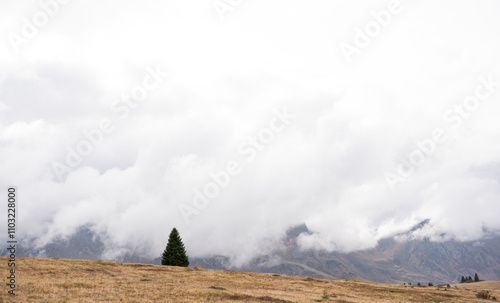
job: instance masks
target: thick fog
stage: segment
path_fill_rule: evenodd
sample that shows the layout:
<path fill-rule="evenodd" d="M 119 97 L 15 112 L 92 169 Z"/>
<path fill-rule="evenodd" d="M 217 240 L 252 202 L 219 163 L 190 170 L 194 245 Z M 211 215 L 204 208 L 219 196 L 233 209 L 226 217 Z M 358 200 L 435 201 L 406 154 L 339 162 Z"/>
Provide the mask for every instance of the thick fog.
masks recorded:
<path fill-rule="evenodd" d="M 160 256 L 172 227 L 178 228 L 190 256 L 228 254 L 237 265 L 271 249 L 288 228 L 305 223 L 314 234 L 300 236 L 301 247 L 345 251 L 374 247 L 382 237 L 396 235 L 428 217 L 431 223 L 416 235 L 437 240 L 472 240 L 500 231 L 500 65 L 500 5 L 495 1 L 281 1 L 271 0 L 63 1 L 0 2 L 0 184 L 18 186 L 19 232 L 22 238 L 35 238 L 33 245 L 40 247 L 58 237 L 67 237 L 83 225 L 107 237 L 107 259 L 133 250 L 151 258 Z"/>

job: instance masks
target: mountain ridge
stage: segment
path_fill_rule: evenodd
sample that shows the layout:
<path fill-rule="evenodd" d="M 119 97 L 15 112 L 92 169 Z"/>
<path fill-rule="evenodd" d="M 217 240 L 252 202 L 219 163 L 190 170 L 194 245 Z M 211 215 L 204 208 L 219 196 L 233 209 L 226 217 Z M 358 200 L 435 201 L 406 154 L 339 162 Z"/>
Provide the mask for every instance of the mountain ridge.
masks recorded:
<path fill-rule="evenodd" d="M 478 241 L 460 242 L 453 240 L 434 242 L 427 239 L 418 239 L 396 240 L 397 236 L 381 239 L 375 248 L 345 253 L 311 249 L 301 250 L 297 242 L 301 234 L 313 234 L 304 223 L 289 229 L 270 254 L 254 257 L 248 264 L 238 267 L 232 265 L 228 256 L 190 257 L 190 265 L 209 269 L 232 270 L 267 273 L 294 275 L 316 278 L 339 279 L 356 279 L 384 283 L 423 283 L 432 282 L 436 284 L 457 283 L 462 275 L 472 275 L 477 272 L 483 280 L 500 280 L 500 236 L 491 236 Z M 104 251 L 104 243 L 100 236 L 95 234 L 87 227 L 82 227 L 72 236 L 67 239 L 59 239 L 38 249 L 28 248 L 21 251 L 19 256 L 24 257 L 36 256 L 60 258 L 100 260 Z M 160 258 L 151 259 L 140 257 L 141 253 L 129 253 L 114 259 L 114 261 L 150 264 L 160 264 Z M 409 235 L 429 224 L 430 220 L 426 219 L 400 235 Z"/>

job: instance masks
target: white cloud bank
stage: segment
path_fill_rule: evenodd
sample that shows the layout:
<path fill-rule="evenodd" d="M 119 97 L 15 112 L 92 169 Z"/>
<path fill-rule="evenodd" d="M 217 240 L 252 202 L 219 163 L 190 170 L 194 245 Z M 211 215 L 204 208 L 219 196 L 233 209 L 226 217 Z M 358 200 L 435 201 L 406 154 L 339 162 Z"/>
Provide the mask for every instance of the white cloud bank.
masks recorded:
<path fill-rule="evenodd" d="M 430 237 L 445 233 L 459 240 L 477 239 L 486 231 L 500 231 L 500 123 L 497 117 L 500 109 L 500 71 L 500 22 L 497 17 L 500 7 L 496 1 L 400 1 L 401 10 L 349 63 L 340 47 L 342 43 L 353 43 L 358 29 L 373 21 L 372 12 L 388 8 L 388 1 L 244 1 L 226 14 L 222 22 L 210 1 L 72 1 L 59 5 L 59 11 L 16 51 L 8 37 L 22 34 L 26 19 L 30 21 L 43 10 L 36 0 L 18 4 L 1 2 L 0 81 L 0 184 L 19 186 L 20 232 L 23 237 L 35 236 L 41 244 L 86 224 L 110 236 L 109 247 L 125 247 L 148 252 L 150 258 L 159 256 L 172 226 L 179 229 L 190 255 L 227 254 L 240 263 L 272 246 L 272 240 L 281 236 L 288 227 L 305 222 L 317 235 L 302 239 L 304 246 L 347 251 L 375 246 L 378 239 L 404 230 L 423 219 L 432 218 L 432 227 L 424 231 Z M 181 204 L 193 205 L 194 189 L 202 189 L 211 179 L 210 174 L 223 170 L 231 160 L 241 164 L 241 170 L 219 194 L 187 224 L 179 210 Z M 81 131 L 99 128 L 100 121 L 109 120 L 115 128 L 60 181 L 52 168 L 54 161 L 64 164 L 68 151 L 86 138 Z M 249 161 L 237 148 L 268 126 L 276 109 L 286 108 L 297 116 Z M 397 173 L 399 165 L 418 149 L 418 143 L 429 138 L 437 127 L 447 138 L 392 190 L 386 180 L 386 172 Z M 140 102 L 130 101 L 130 113 L 124 119 L 112 106 L 142 84 L 148 69 L 158 67 L 169 75 Z M 491 93 L 475 109 L 460 113 L 457 108 L 469 96 L 474 96 L 481 78 L 492 78 Z M 451 108 L 455 121 L 451 122 L 442 117 Z"/>

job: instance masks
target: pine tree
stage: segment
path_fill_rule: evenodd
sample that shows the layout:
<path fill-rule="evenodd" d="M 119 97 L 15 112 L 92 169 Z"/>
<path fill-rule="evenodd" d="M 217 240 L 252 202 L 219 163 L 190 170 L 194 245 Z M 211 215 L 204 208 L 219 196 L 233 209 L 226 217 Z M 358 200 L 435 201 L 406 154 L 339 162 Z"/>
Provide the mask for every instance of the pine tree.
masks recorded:
<path fill-rule="evenodd" d="M 471 276 L 468 276 L 467 280 L 469 281 L 467 282 L 472 282 L 473 281 Z"/>
<path fill-rule="evenodd" d="M 479 282 L 480 281 L 477 273 L 475 273 L 474 281 L 477 282 Z"/>
<path fill-rule="evenodd" d="M 462 276 L 461 279 L 461 283 L 465 283 L 466 280 L 464 276 Z"/>
<path fill-rule="evenodd" d="M 185 267 L 189 267 L 189 260 L 186 254 L 185 248 L 181 238 L 176 228 L 173 228 L 169 236 L 169 239 L 166 248 L 163 253 L 162 258 L 162 265 L 178 266 Z"/>

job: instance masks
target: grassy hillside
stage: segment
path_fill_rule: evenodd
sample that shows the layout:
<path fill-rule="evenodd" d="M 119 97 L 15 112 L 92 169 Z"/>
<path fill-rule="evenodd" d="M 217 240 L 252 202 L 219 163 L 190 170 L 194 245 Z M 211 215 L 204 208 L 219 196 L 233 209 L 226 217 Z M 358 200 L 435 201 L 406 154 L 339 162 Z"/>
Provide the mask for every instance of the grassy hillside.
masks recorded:
<path fill-rule="evenodd" d="M 463 289 L 484 290 L 499 290 L 500 292 L 500 281 L 481 281 L 483 282 L 466 283 L 456 284 L 456 286 Z M 500 301 L 500 297 L 497 296 L 497 297 Z"/>
<path fill-rule="evenodd" d="M 17 294 L 15 302 L 173 302 L 486 302 L 475 298 L 476 290 L 454 288 L 448 289 L 433 287 L 414 287 L 398 285 L 389 285 L 350 280 L 322 280 L 293 276 L 186 268 L 98 261 L 34 258 L 18 258 L 17 263 Z M 6 281 L 7 271 L 5 266 L 2 281 L 3 289 L 0 295 L 0 301 L 10 302 L 7 292 Z M 500 290 L 490 290 L 491 295 L 500 298 Z M 1 257 L 0 262 L 7 265 L 7 258 Z"/>

